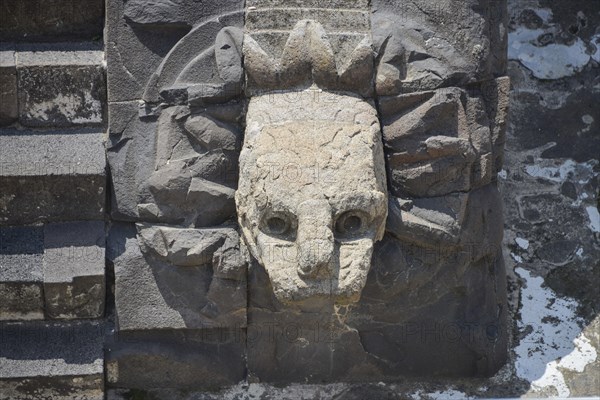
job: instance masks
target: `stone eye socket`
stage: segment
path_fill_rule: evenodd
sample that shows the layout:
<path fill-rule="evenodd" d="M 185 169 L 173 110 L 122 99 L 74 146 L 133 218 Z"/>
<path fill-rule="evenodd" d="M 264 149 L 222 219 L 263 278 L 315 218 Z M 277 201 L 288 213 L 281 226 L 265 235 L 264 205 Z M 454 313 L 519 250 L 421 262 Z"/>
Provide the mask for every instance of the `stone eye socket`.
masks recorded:
<path fill-rule="evenodd" d="M 281 213 L 273 213 L 275 214 L 270 214 L 264 217 L 261 226 L 261 230 L 266 234 L 273 236 L 280 237 L 284 239 L 291 239 L 295 232 L 294 219 L 288 215 Z"/>
<path fill-rule="evenodd" d="M 366 224 L 366 220 L 364 216 L 361 212 L 355 211 L 349 211 L 342 214 L 337 220 L 335 226 L 336 232 L 339 236 L 344 237 L 352 237 L 361 234 L 364 230 Z"/>

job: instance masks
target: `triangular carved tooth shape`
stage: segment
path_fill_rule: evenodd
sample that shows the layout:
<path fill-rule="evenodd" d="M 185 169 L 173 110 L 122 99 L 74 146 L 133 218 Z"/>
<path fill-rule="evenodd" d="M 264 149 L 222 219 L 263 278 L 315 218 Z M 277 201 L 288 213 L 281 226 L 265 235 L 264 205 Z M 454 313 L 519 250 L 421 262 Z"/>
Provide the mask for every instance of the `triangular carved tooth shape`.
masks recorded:
<path fill-rule="evenodd" d="M 356 92 L 364 96 L 371 96 L 373 89 L 374 59 L 370 36 L 366 36 L 355 49 L 343 65 L 337 65 L 334 51 L 326 31 L 320 23 L 313 20 L 300 20 L 291 32 L 279 60 L 275 59 L 269 55 L 250 34 L 246 34 L 244 40 L 244 60 L 248 81 L 248 89 L 251 94 L 272 90 L 297 89 L 307 88 L 314 84 L 323 89 L 347 91 Z"/>

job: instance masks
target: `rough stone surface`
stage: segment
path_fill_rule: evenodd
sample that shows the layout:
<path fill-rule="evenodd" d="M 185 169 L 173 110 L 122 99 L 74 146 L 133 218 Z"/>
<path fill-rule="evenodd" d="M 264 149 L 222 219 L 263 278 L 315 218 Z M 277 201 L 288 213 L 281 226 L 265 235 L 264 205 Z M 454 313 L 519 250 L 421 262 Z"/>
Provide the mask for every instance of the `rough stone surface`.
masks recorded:
<path fill-rule="evenodd" d="M 272 94 L 253 98 L 248 109 L 245 141 L 240 160 L 240 182 L 236 197 L 239 219 L 249 251 L 267 270 L 277 299 L 286 303 L 302 302 L 322 298 L 326 301 L 356 302 L 365 283 L 373 251 L 373 243 L 381 239 L 387 211 L 387 195 L 382 144 L 376 110 L 372 104 L 356 97 L 337 95 L 308 90 L 300 93 L 288 93 L 294 100 L 294 113 L 289 112 L 288 94 Z"/>
<path fill-rule="evenodd" d="M 0 261 L 2 268 L 0 272 L 0 285 L 2 300 L 2 311 L 0 319 L 7 320 L 100 318 L 104 315 L 105 290 L 104 222 L 73 222 L 69 223 L 51 224 L 41 227 L 0 227 L 2 242 Z"/>
<path fill-rule="evenodd" d="M 245 24 L 246 33 L 244 43 L 244 65 L 248 76 L 247 93 L 252 94 L 278 89 L 286 90 L 307 88 L 314 84 L 324 89 L 355 91 L 363 95 L 371 95 L 373 90 L 373 52 L 371 46 L 369 11 L 368 5 L 363 3 L 351 3 L 341 9 L 338 4 L 319 3 L 317 7 L 304 6 L 292 4 L 286 7 L 270 2 L 257 2 L 257 5 L 248 7 Z"/>
<path fill-rule="evenodd" d="M 506 46 L 507 24 L 506 3 L 502 1 L 481 1 L 471 0 L 458 3 L 451 0 L 431 2 L 427 0 L 418 0 L 407 2 L 400 2 L 392 0 L 373 0 L 372 5 L 372 12 L 373 39 L 376 51 L 380 54 L 377 69 L 376 88 L 378 95 L 395 95 L 435 89 L 442 87 L 459 86 L 491 79 L 506 74 Z"/>
<path fill-rule="evenodd" d="M 43 227 L 0 227 L 0 320 L 17 320 L 44 319 L 43 276 L 43 262 L 44 244 Z"/>
<path fill-rule="evenodd" d="M 176 2 L 162 0 L 150 3 L 134 0 L 126 2 L 120 0 L 107 2 L 107 20 L 106 47 L 108 67 L 108 97 L 110 102 L 144 99 L 157 102 L 158 91 L 174 84 L 179 75 L 186 83 L 184 67 L 189 64 L 190 72 L 195 71 L 194 83 L 215 83 L 222 82 L 218 75 L 213 75 L 215 63 L 215 42 L 217 35 L 224 27 L 243 27 L 243 2 L 238 0 L 225 2 L 215 1 L 205 1 L 199 2 L 191 0 Z M 158 71 L 162 71 L 164 86 L 157 87 L 153 83 L 158 78 L 152 76 Z M 144 95 L 148 84 L 152 87 L 153 96 Z"/>
<path fill-rule="evenodd" d="M 136 331 L 161 329 L 242 328 L 246 323 L 246 265 L 239 248 L 239 238 L 235 230 L 228 228 L 195 230 L 145 225 L 134 226 L 126 224 L 117 224 L 110 230 L 108 241 L 109 251 L 108 256 L 114 266 L 116 310 L 119 331 Z"/>
<path fill-rule="evenodd" d="M 95 131 L 76 131 L 71 133 L 57 132 L 31 132 L 16 130 L 1 130 L 0 135 L 0 145 L 2 193 L 0 195 L 0 225 L 18 225 L 42 222 L 77 220 L 98 220 L 104 217 L 106 179 L 105 174 L 105 153 L 102 133 Z"/>
<path fill-rule="evenodd" d="M 81 399 L 100 400 L 104 398 L 103 353 L 104 327 L 102 323 L 81 322 L 63 323 L 47 323 L 41 322 L 11 323 L 5 322 L 0 325 L 2 340 L 0 344 L 0 399 L 27 400 L 43 398 L 62 399 Z"/>
<path fill-rule="evenodd" d="M 15 41 L 42 42 L 66 40 L 96 40 L 101 39 L 104 19 L 104 1 L 100 0 L 30 0 L 26 2 L 4 0 L 0 5 L 0 42 Z"/>
<path fill-rule="evenodd" d="M 15 60 L 15 52 L 11 50 L 0 50 L 0 126 L 8 125 L 15 121 L 18 117 L 17 86 L 17 74 Z"/>
<path fill-rule="evenodd" d="M 104 107 L 106 96 L 104 69 L 102 65 L 103 53 L 98 50 L 87 50 L 86 47 L 98 47 L 93 44 L 86 46 L 80 44 L 76 46 L 67 44 L 31 48 L 23 47 L 17 54 L 19 106 L 19 120 L 22 125 L 32 127 L 65 127 L 77 125 L 98 125 L 104 121 Z"/>
<path fill-rule="evenodd" d="M 107 357 L 106 364 L 107 386 L 114 388 L 125 388 L 142 389 L 137 392 L 143 394 L 144 390 L 159 388 L 168 388 L 190 390 L 198 389 L 213 390 L 233 385 L 243 380 L 246 375 L 244 353 L 246 339 L 244 331 L 240 329 L 215 329 L 191 330 L 177 332 L 171 331 L 136 333 L 120 333 L 107 343 Z"/>
<path fill-rule="evenodd" d="M 52 224 L 44 226 L 44 262 L 43 266 L 45 307 L 48 318 L 55 319 L 98 318 L 104 316 L 105 290 L 105 230 L 103 221 L 96 222 L 76 222 Z"/>

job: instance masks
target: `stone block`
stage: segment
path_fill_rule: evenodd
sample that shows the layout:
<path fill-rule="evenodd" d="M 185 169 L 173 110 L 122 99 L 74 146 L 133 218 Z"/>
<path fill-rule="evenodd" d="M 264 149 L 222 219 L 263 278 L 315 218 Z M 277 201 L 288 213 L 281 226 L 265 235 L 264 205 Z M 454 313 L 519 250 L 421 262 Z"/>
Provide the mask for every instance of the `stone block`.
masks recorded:
<path fill-rule="evenodd" d="M 0 42 L 13 41 L 44 42 L 49 41 L 72 40 L 96 40 L 102 36 L 104 17 L 104 0 L 30 0 L 26 2 L 14 1 L 3 1 L 0 16 Z"/>
<path fill-rule="evenodd" d="M 28 48 L 24 47 L 18 53 L 17 68 L 18 72 L 19 118 L 22 125 L 32 127 L 61 127 L 102 124 L 104 120 L 104 105 L 106 98 L 105 77 L 103 63 L 103 52 L 94 43 L 88 46 L 84 44 L 72 44 Z"/>
<path fill-rule="evenodd" d="M 2 337 L 0 344 L 0 398 L 14 400 L 31 400 L 45 398 L 60 400 L 80 399 L 93 400 L 102 400 L 104 396 L 103 350 L 104 328 L 103 323 L 93 322 L 77 322 L 65 323 L 31 322 L 11 323 L 5 322 L 0 324 L 0 333 Z"/>
<path fill-rule="evenodd" d="M 506 1 L 482 1 L 470 0 L 458 4 L 450 0 L 431 2 L 427 0 L 420 0 L 408 3 L 391 0 L 373 0 L 372 5 L 372 12 L 373 41 L 380 60 L 377 66 L 376 89 L 378 95 L 391 95 L 416 92 L 452 86 L 461 86 L 495 78 L 504 74 L 506 70 L 507 22 Z"/>
<path fill-rule="evenodd" d="M 76 222 L 49 224 L 44 227 L 44 291 L 46 314 L 51 319 L 101 318 L 104 314 L 105 294 L 105 230 L 103 221 L 93 221 L 89 222 Z"/>
<path fill-rule="evenodd" d="M 153 84 L 161 80 L 152 76 L 158 71 L 166 80 L 166 86 L 172 85 L 183 68 L 206 49 L 214 60 L 214 46 L 217 34 L 224 27 L 243 27 L 243 1 L 238 0 L 225 2 L 213 0 L 201 2 L 190 0 L 176 2 L 158 1 L 151 4 L 138 0 L 127 1 L 112 1 L 107 3 L 107 16 L 106 51 L 108 66 L 108 98 L 110 102 L 118 102 L 144 99 L 148 101 L 157 101 L 158 90 L 164 85 L 158 88 Z M 206 67 L 191 69 L 197 74 L 218 79 L 219 74 L 213 75 L 215 61 L 210 61 Z M 143 96 L 148 85 L 153 95 Z M 202 65 L 204 60 L 199 60 Z"/>
<path fill-rule="evenodd" d="M 194 230 L 145 225 L 136 226 L 120 223 L 111 228 L 108 239 L 108 257 L 114 265 L 116 310 L 119 331 L 138 331 L 162 329 L 244 328 L 246 323 L 246 267 L 239 248 L 239 238 L 235 230 L 229 228 Z"/>
<path fill-rule="evenodd" d="M 107 342 L 107 357 L 106 368 L 107 386 L 111 388 L 153 389 L 158 388 L 170 388 L 184 390 L 200 389 L 204 391 L 211 391 L 236 384 L 246 378 L 245 357 L 245 331 L 240 329 L 207 329 L 181 332 L 169 331 L 161 331 L 120 333 Z"/>
<path fill-rule="evenodd" d="M 11 50 L 0 50 L 0 126 L 8 125 L 15 121 L 18 117 L 17 88 L 17 75 L 15 61 L 15 53 Z"/>
<path fill-rule="evenodd" d="M 105 152 L 102 133 L 92 130 L 80 130 L 70 133 L 46 132 L 42 133 L 12 130 L 2 130 L 0 134 L 0 153 L 1 159 L 0 170 L 2 193 L 0 197 L 0 225 L 20 225 L 43 222 L 82 220 L 98 220 L 104 218 L 106 180 L 105 165 Z"/>
<path fill-rule="evenodd" d="M 0 320 L 19 320 L 44 319 L 43 276 L 43 264 L 44 242 L 42 227 L 0 227 Z"/>

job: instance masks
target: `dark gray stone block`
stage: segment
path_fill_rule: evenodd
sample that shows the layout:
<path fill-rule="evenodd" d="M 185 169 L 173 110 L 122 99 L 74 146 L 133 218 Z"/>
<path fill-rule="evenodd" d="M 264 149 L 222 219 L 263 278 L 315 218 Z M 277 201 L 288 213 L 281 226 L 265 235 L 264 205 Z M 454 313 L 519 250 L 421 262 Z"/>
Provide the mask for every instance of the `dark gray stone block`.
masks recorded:
<path fill-rule="evenodd" d="M 91 131 L 75 131 L 71 133 L 56 132 L 37 133 L 3 129 L 0 133 L 0 140 L 2 201 L 1 205 L 3 210 L 0 220 L 0 225 L 19 225 L 42 222 L 77 220 L 94 220 L 103 219 L 105 202 L 105 152 L 102 133 Z"/>
<path fill-rule="evenodd" d="M 19 119 L 22 125 L 33 127 L 64 127 L 80 125 L 98 125 L 104 121 L 104 104 L 106 100 L 106 93 L 102 50 L 85 50 L 84 46 L 55 45 L 38 48 L 25 48 L 18 52 L 18 64 Z M 97 47 L 91 44 L 91 48 Z"/>
<path fill-rule="evenodd" d="M 137 233 L 133 226 L 119 223 L 110 228 L 108 242 L 108 256 L 115 268 L 115 286 L 116 312 L 119 331 L 137 331 L 163 329 L 196 329 L 222 327 L 244 327 L 246 323 L 246 291 L 245 262 L 240 254 L 238 234 L 231 228 L 218 229 L 189 230 L 138 224 Z"/>
<path fill-rule="evenodd" d="M 120 333 L 107 343 L 107 360 L 106 365 L 107 385 L 112 388 L 128 388 L 139 389 L 170 388 L 187 390 L 200 389 L 209 391 L 233 385 L 245 379 L 246 374 L 245 361 L 245 332 L 241 329 L 208 329 L 183 332 L 163 331 Z"/>
<path fill-rule="evenodd" d="M 2 51 L 0 49 L 0 126 L 9 125 L 17 119 L 18 115 L 17 90 L 17 75 L 15 61 L 15 52 L 10 50 Z"/>
<path fill-rule="evenodd" d="M 2 339 L 0 346 L 0 399 L 29 400 L 44 398 L 50 398 L 60 400 L 76 399 L 99 400 L 104 399 L 103 344 L 105 331 L 103 323 L 84 322 L 58 323 L 34 322 L 23 322 L 19 323 L 0 323 L 0 332 Z"/>
<path fill-rule="evenodd" d="M 64 40 L 96 40 L 102 37 L 104 18 L 104 0 L 30 0 L 26 2 L 3 0 L 1 4 L 0 21 L 0 42 L 15 41 L 42 42 Z"/>
<path fill-rule="evenodd" d="M 43 263 L 44 243 L 42 227 L 0 227 L 0 320 L 19 320 L 44 319 L 43 276 Z"/>
<path fill-rule="evenodd" d="M 377 76 L 376 88 L 379 95 L 390 95 L 415 92 L 451 86 L 460 86 L 490 79 L 503 75 L 506 70 L 507 22 L 506 1 L 482 1 L 469 0 L 459 4 L 447 0 L 433 2 L 422 0 L 411 2 L 400 2 L 392 0 L 373 0 L 372 5 L 373 40 L 380 57 Z"/>
<path fill-rule="evenodd" d="M 44 292 L 46 313 L 49 319 L 99 318 L 104 315 L 105 291 L 105 230 L 103 221 L 91 222 L 74 222 L 45 225 L 44 230 Z"/>
<path fill-rule="evenodd" d="M 155 72 L 160 71 L 173 78 L 172 84 L 183 68 L 205 49 L 214 56 L 213 46 L 218 32 L 223 28 L 228 26 L 243 27 L 244 2 L 239 0 L 224 2 L 211 0 L 199 2 L 190 0 L 175 3 L 168 1 L 157 1 L 150 4 L 136 0 L 125 2 L 120 0 L 107 3 L 107 22 L 106 47 L 108 66 L 108 97 L 110 102 L 142 99 L 156 101 L 159 87 L 154 89 L 152 97 L 143 96 L 146 88 Z M 201 74 L 211 75 L 212 67 L 208 69 L 195 69 Z M 193 45 L 194 51 L 188 51 L 184 49 L 188 45 Z M 189 39 L 184 37 L 190 33 Z M 169 53 L 169 60 L 165 59 Z"/>

